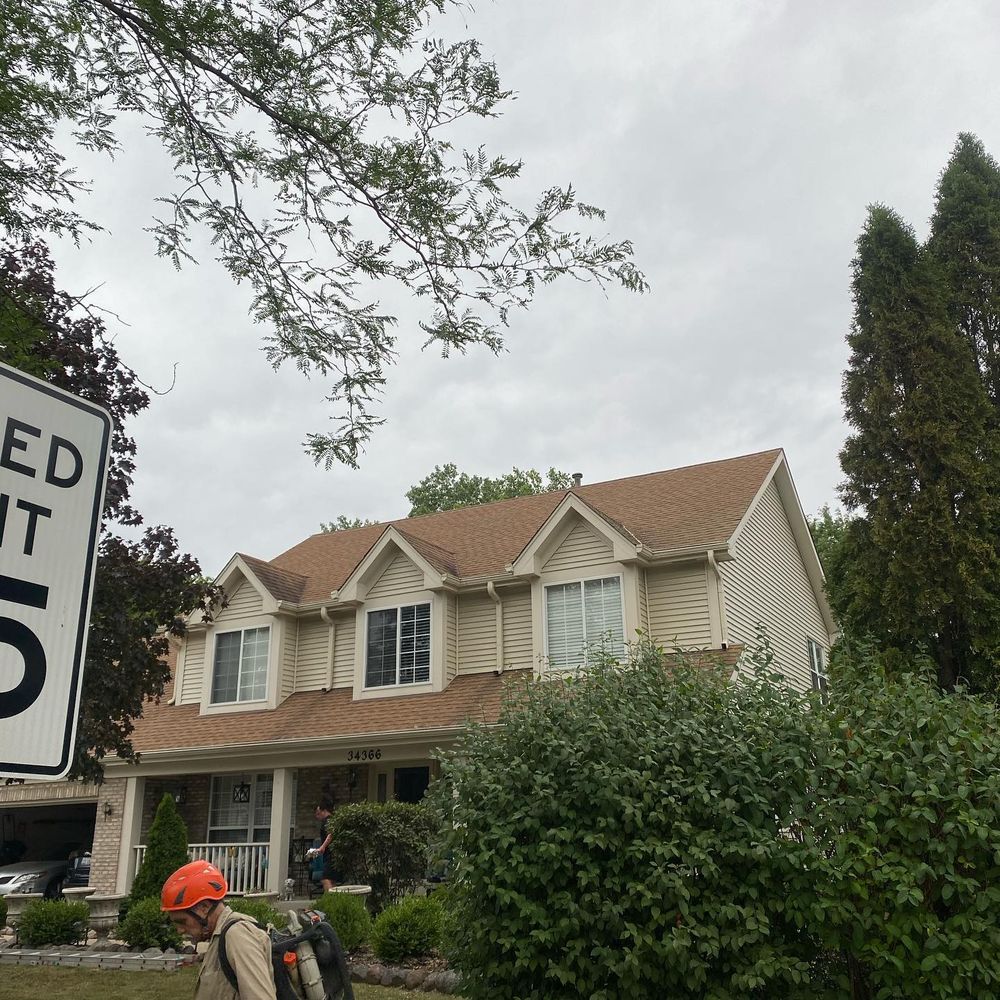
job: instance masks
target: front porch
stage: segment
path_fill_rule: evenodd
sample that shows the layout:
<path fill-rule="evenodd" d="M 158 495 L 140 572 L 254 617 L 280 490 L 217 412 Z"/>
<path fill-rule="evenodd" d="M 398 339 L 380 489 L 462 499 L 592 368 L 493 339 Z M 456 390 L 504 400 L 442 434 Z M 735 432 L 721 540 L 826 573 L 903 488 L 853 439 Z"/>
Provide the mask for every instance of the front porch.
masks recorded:
<path fill-rule="evenodd" d="M 355 801 L 420 800 L 435 769 L 428 747 L 402 747 L 396 750 L 374 747 L 348 751 L 349 763 L 331 765 L 255 767 L 242 770 L 215 767 L 196 770 L 189 760 L 184 774 L 136 773 L 153 767 L 129 768 L 129 776 L 109 777 L 102 788 L 94 840 L 91 883 L 100 892 L 127 894 L 145 854 L 148 831 L 163 795 L 172 794 L 188 832 L 190 858 L 206 858 L 223 871 L 233 893 L 282 892 L 287 878 L 295 879 L 295 893 L 309 895 L 309 873 L 304 851 L 318 842 L 319 826 L 313 811 L 318 800 L 331 799 L 335 809 Z"/>

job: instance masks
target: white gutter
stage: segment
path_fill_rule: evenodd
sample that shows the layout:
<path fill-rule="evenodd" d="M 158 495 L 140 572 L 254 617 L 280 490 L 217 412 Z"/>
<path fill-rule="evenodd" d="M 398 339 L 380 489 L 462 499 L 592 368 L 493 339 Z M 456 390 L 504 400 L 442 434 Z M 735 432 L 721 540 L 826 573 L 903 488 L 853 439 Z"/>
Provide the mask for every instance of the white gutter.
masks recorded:
<path fill-rule="evenodd" d="M 488 581 L 486 586 L 487 592 L 496 605 L 496 663 L 495 674 L 499 676 L 504 672 L 504 651 L 503 630 L 504 626 L 503 607 L 501 600 L 492 581 Z"/>
<path fill-rule="evenodd" d="M 328 645 L 328 657 L 326 683 L 322 690 L 326 692 L 333 688 L 334 674 L 335 643 L 336 637 L 336 624 L 330 617 L 326 606 L 320 606 L 319 610 L 321 619 L 326 623 L 329 628 Z"/>
<path fill-rule="evenodd" d="M 146 766 L 207 757 L 217 758 L 235 755 L 255 760 L 259 757 L 277 755 L 283 758 L 296 753 L 321 751 L 325 753 L 343 747 L 352 748 L 361 743 L 370 743 L 375 740 L 395 743 L 402 746 L 455 737 L 467 730 L 465 723 L 454 726 L 351 734 L 332 737 L 324 736 L 266 742 L 203 745 L 198 747 L 142 751 L 140 763 L 104 761 L 106 771 L 117 772 L 125 768 L 132 774 L 146 770 Z M 486 723 L 487 728 L 499 727 L 500 723 Z"/>
<path fill-rule="evenodd" d="M 729 647 L 728 629 L 725 605 L 724 579 L 715 558 L 715 553 L 713 549 L 707 549 L 707 555 L 708 563 L 715 574 L 717 581 L 721 639 L 723 648 Z"/>

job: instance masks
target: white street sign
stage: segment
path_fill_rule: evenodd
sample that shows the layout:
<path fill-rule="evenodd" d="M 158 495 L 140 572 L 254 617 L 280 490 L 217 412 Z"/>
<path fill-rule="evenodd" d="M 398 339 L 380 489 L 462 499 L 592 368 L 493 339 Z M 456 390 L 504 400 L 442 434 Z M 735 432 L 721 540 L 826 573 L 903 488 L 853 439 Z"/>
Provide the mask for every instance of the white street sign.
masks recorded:
<path fill-rule="evenodd" d="M 112 424 L 111 417 L 104 409 L 0 363 L 0 776 L 55 780 L 65 776 L 72 762 Z"/>

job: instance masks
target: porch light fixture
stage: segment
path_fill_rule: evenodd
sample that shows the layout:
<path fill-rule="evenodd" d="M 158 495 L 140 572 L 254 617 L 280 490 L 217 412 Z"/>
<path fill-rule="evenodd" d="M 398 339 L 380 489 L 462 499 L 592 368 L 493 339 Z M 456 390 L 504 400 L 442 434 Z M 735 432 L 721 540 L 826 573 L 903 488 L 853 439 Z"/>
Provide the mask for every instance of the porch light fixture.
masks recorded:
<path fill-rule="evenodd" d="M 175 803 L 175 804 L 180 805 L 186 801 L 187 795 L 187 791 L 186 786 L 179 786 L 172 793 Z"/>
<path fill-rule="evenodd" d="M 250 803 L 250 784 L 246 782 L 238 783 L 233 788 L 232 799 L 233 803 Z"/>
<path fill-rule="evenodd" d="M 109 801 L 105 801 L 103 805 L 103 814 L 106 819 L 110 818 L 114 811 L 112 803 Z"/>

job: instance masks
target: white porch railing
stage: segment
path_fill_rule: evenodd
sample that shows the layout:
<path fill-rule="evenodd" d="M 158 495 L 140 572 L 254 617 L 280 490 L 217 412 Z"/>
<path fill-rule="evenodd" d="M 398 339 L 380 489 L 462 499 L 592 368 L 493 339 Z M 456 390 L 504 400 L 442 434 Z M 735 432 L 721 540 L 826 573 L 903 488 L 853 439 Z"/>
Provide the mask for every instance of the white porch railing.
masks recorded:
<path fill-rule="evenodd" d="M 264 891 L 266 887 L 269 852 L 269 843 L 265 842 L 249 843 L 209 843 L 188 845 L 188 855 L 191 860 L 204 859 L 216 866 L 226 876 L 230 893 L 243 893 Z M 135 871 L 139 872 L 146 850 L 146 845 L 135 845 Z"/>

